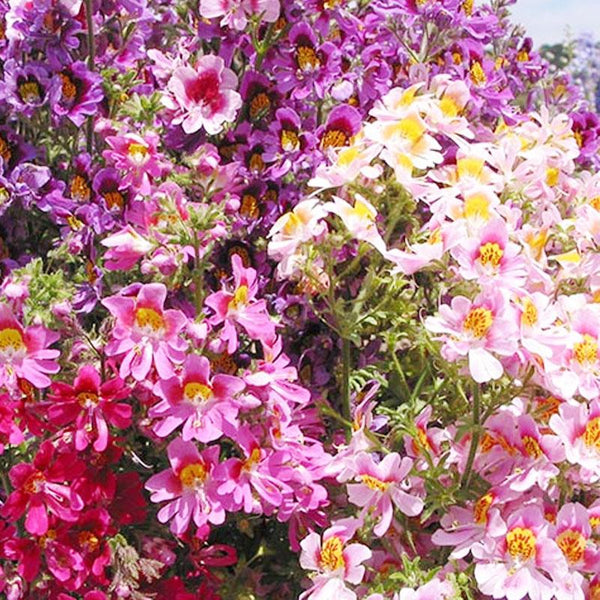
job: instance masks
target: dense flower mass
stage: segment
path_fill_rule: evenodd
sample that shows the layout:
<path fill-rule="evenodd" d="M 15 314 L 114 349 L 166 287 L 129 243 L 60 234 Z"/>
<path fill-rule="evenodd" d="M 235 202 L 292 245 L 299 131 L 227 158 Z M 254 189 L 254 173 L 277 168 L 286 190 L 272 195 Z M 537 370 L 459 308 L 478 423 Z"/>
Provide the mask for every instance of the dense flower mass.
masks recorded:
<path fill-rule="evenodd" d="M 253 600 L 598 600 L 600 596 L 600 193 L 600 119 L 574 80 L 545 62 L 509 15 L 514 0 L 194 0 L 0 0 L 0 597 L 9 600 Z"/>

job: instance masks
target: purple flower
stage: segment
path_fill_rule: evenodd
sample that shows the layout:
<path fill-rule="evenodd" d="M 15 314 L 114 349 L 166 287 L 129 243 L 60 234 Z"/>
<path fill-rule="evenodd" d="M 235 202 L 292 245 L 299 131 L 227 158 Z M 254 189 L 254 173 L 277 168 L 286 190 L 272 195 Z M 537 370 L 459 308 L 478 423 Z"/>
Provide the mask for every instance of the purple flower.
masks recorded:
<path fill-rule="evenodd" d="M 60 85 L 53 86 L 51 97 L 51 105 L 55 114 L 61 117 L 67 116 L 77 127 L 82 125 L 86 117 L 95 114 L 104 96 L 101 85 L 102 80 L 101 76 L 88 70 L 84 62 L 78 61 L 66 67 L 56 75 L 60 80 Z"/>
<path fill-rule="evenodd" d="M 18 112 L 29 118 L 42 106 L 46 103 L 49 97 L 51 83 L 48 71 L 44 65 L 37 63 L 28 63 L 21 67 L 12 59 L 5 63 L 4 81 L 0 85 L 0 97 L 6 101 Z"/>

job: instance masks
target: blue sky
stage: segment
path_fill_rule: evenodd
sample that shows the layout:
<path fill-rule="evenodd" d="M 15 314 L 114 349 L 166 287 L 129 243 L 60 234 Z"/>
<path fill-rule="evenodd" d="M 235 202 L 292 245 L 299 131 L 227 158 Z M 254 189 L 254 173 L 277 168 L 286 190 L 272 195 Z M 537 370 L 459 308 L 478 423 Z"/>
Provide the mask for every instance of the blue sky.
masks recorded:
<path fill-rule="evenodd" d="M 517 0 L 516 4 L 510 8 L 513 15 L 513 21 L 523 24 L 536 45 L 540 45 L 544 43 L 556 43 L 564 40 L 567 25 L 575 36 L 585 32 L 593 32 L 596 40 L 600 40 L 600 0 Z"/>

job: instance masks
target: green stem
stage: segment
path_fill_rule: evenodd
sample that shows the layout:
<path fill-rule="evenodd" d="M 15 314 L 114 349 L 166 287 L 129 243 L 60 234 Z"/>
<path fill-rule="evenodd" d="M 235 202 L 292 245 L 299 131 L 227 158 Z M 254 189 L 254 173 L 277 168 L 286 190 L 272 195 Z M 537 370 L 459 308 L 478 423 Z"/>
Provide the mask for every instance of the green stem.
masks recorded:
<path fill-rule="evenodd" d="M 350 422 L 352 421 L 350 396 L 350 369 L 351 353 L 350 340 L 346 338 L 342 338 L 342 379 L 341 383 L 342 405 L 342 415 L 346 420 Z M 348 440 L 351 436 L 351 428 L 347 428 L 347 434 Z"/>
<path fill-rule="evenodd" d="M 88 61 L 88 67 L 91 71 L 95 71 L 95 43 L 93 17 L 93 9 L 92 4 L 93 0 L 85 0 L 86 23 L 87 29 Z M 87 139 L 87 151 L 91 154 L 93 150 L 94 133 L 93 126 L 93 115 L 89 117 L 88 116 L 86 133 Z"/>
<path fill-rule="evenodd" d="M 472 473 L 472 469 L 477 449 L 479 444 L 480 434 L 480 428 L 479 424 L 480 416 L 480 392 L 479 385 L 475 382 L 473 390 L 473 429 L 470 447 L 464 474 L 462 480 L 461 487 L 468 488 Z"/>
<path fill-rule="evenodd" d="M 201 267 L 200 250 L 200 246 L 197 232 L 194 232 L 194 246 L 195 254 L 194 269 L 192 277 L 194 288 L 194 297 L 196 312 L 196 316 L 200 315 L 202 311 L 203 301 L 203 270 Z"/>

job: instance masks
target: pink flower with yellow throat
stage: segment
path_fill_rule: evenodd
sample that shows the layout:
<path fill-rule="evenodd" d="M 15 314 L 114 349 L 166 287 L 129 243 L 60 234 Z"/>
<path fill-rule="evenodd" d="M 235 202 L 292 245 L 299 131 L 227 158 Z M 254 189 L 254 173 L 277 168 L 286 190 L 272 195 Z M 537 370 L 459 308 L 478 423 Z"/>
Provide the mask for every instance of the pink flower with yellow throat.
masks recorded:
<path fill-rule="evenodd" d="M 108 356 L 120 357 L 120 375 L 124 380 L 129 374 L 138 381 L 145 380 L 154 364 L 160 378 L 165 379 L 174 376 L 173 364 L 183 362 L 187 344 L 179 335 L 187 322 L 185 315 L 179 310 L 164 310 L 164 304 L 167 294 L 167 289 L 163 284 L 155 283 L 141 286 L 136 297 L 114 295 L 101 301 L 116 319 L 112 335 L 113 339 L 106 345 L 106 352 Z"/>
<path fill-rule="evenodd" d="M 344 600 L 356 600 L 357 594 L 346 586 L 346 582 L 357 585 L 362 582 L 365 572 L 365 567 L 360 564 L 371 558 L 372 552 L 367 546 L 357 543 L 349 543 L 361 521 L 347 519 L 333 524 L 330 528 L 324 531 L 322 537 L 314 531 L 301 541 L 301 549 L 300 564 L 304 569 L 316 572 L 313 576 L 313 586 L 300 596 L 300 600 L 329 600 L 333 598 Z"/>
<path fill-rule="evenodd" d="M 4 386 L 11 391 L 17 391 L 18 378 L 25 379 L 37 388 L 47 387 L 51 383 L 48 375 L 59 372 L 59 365 L 54 361 L 60 354 L 59 350 L 47 348 L 60 337 L 42 326 L 32 326 L 24 328 L 15 317 L 9 307 L 0 303 L 0 386 Z"/>
<path fill-rule="evenodd" d="M 517 350 L 516 325 L 509 313 L 510 308 L 500 291 L 494 290 L 486 294 L 482 294 L 472 301 L 465 297 L 459 296 L 453 298 L 450 305 L 441 305 L 438 317 L 428 317 L 425 322 L 426 329 L 438 335 L 437 339 L 443 341 L 442 354 L 446 360 L 453 362 L 467 355 L 470 374 L 476 382 L 481 383 L 500 378 L 504 370 L 502 364 L 495 355 L 510 356 Z"/>

